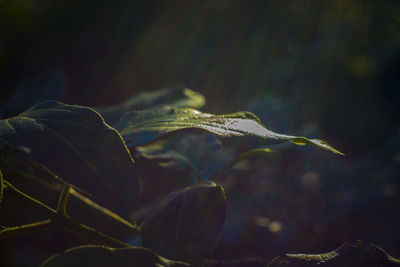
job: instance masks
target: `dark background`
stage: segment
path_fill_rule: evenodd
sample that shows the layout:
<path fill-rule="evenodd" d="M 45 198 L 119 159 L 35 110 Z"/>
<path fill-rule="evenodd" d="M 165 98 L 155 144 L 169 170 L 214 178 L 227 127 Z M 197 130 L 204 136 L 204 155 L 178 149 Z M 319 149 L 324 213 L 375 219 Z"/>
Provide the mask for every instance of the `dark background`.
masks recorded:
<path fill-rule="evenodd" d="M 0 6 L 0 104 L 5 104 L 22 81 L 49 71 L 55 71 L 64 77 L 66 90 L 61 100 L 66 103 L 97 106 L 117 103 L 137 92 L 182 84 L 205 95 L 207 100 L 206 112 L 220 113 L 247 110 L 255 112 L 270 129 L 285 133 L 321 137 L 346 154 L 344 158 L 321 151 L 302 147 L 284 146 L 277 151 L 273 160 L 255 159 L 243 173 L 239 170 L 221 179 L 228 197 L 228 217 L 224 233 L 215 250 L 215 258 L 258 256 L 269 258 L 285 252 L 317 253 L 332 250 L 344 242 L 360 239 L 377 244 L 394 256 L 400 257 L 400 196 L 399 165 L 400 161 L 399 122 L 400 5 L 398 1 L 346 1 L 342 0 L 310 1 L 93 1 L 2 0 Z M 270 222 L 281 227 L 277 232 Z"/>

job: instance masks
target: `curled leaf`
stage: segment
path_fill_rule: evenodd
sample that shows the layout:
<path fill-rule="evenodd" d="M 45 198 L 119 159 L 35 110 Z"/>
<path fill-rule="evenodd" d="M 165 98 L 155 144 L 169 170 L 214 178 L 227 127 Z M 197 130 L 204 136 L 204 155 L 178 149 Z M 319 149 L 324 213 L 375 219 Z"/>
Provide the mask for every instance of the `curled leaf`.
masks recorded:
<path fill-rule="evenodd" d="M 101 246 L 82 246 L 67 250 L 62 253 L 53 256 L 46 260 L 42 265 L 42 267 L 93 266 L 102 267 L 110 267 L 108 266 L 120 267 L 137 266 L 156 267 L 161 266 L 170 267 L 189 266 L 188 264 L 181 262 L 174 261 L 163 258 L 152 251 L 148 249 L 140 247 L 124 248 L 117 249 Z"/>
<path fill-rule="evenodd" d="M 223 115 L 215 115 L 201 112 L 195 109 L 187 108 L 162 107 L 160 108 L 151 109 L 140 111 L 133 111 L 126 114 L 115 126 L 115 127 L 121 134 L 127 143 L 128 147 L 142 145 L 168 133 L 184 129 L 193 128 L 201 129 L 223 137 L 253 137 L 262 139 L 264 144 L 277 144 L 287 142 L 291 142 L 299 145 L 310 144 L 332 152 L 337 154 L 344 155 L 342 153 L 321 140 L 317 139 L 309 139 L 304 137 L 279 134 L 267 129 L 255 115 L 249 112 L 240 112 Z"/>
<path fill-rule="evenodd" d="M 219 186 L 212 182 L 209 182 L 184 189 L 171 194 L 159 210 L 145 220 L 142 226 L 142 237 L 143 245 L 150 248 L 164 256 L 172 259 L 187 260 L 196 256 L 208 256 L 211 252 L 223 228 L 226 210 L 226 201 L 224 192 L 221 186 Z"/>

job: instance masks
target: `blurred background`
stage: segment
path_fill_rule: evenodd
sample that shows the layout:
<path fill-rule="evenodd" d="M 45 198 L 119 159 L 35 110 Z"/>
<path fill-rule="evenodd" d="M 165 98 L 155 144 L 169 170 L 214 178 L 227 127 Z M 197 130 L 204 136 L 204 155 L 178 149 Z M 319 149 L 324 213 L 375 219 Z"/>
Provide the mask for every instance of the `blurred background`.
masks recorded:
<path fill-rule="evenodd" d="M 16 90 L 28 82 L 39 83 L 50 75 L 53 86 L 65 87 L 61 100 L 66 103 L 94 106 L 115 104 L 136 93 L 180 84 L 204 94 L 207 100 L 204 112 L 220 113 L 248 110 L 257 114 L 268 127 L 277 132 L 323 138 L 347 155 L 342 157 L 307 147 L 283 146 L 277 148 L 273 157 L 253 159 L 250 163 L 222 177 L 219 182 L 224 185 L 228 200 L 228 216 L 224 232 L 214 252 L 214 258 L 262 257 L 270 258 L 283 253 L 319 253 L 334 249 L 344 242 L 360 239 L 377 244 L 396 257 L 400 257 L 400 179 L 399 174 L 400 154 L 399 123 L 400 1 L 327 0 L 323 1 L 227 1 L 152 1 L 0 0 L 0 105 L 6 105 Z"/>

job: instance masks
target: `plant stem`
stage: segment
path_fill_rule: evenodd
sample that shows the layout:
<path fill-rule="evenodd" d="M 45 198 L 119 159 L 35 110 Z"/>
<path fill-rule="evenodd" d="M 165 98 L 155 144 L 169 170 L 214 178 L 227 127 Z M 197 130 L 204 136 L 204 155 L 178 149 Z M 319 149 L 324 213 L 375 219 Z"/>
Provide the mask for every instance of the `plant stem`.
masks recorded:
<path fill-rule="evenodd" d="M 0 231 L 0 238 L 10 237 L 11 236 L 28 233 L 34 231 L 39 230 L 48 226 L 51 225 L 51 219 L 47 219 L 47 220 L 30 224 L 27 224 L 19 226 L 11 227 L 7 227 L 4 229 Z"/>
<path fill-rule="evenodd" d="M 133 247 L 128 244 L 117 239 L 107 235 L 79 222 L 74 220 L 67 216 L 58 215 L 53 218 L 52 222 L 72 232 L 89 238 L 101 244 L 113 247 Z"/>
<path fill-rule="evenodd" d="M 50 216 L 52 216 L 57 213 L 56 210 L 55 210 L 36 199 L 24 193 L 16 188 L 12 185 L 6 180 L 4 180 L 5 188 L 6 189 L 10 190 L 12 192 L 17 194 L 17 195 L 34 203 L 39 207 L 40 207 L 47 211 Z"/>
<path fill-rule="evenodd" d="M 4 183 L 8 190 L 27 200 L 28 200 L 47 211 L 50 219 L 44 221 L 31 224 L 21 225 L 23 226 L 7 227 L 0 231 L 0 238 L 2 238 L 14 235 L 26 233 L 43 228 L 52 224 L 55 224 L 63 227 L 75 233 L 77 233 L 87 237 L 99 243 L 115 247 L 132 247 L 130 245 L 96 230 L 69 217 L 66 213 L 67 200 L 71 189 L 71 187 L 67 185 L 60 196 L 58 206 L 58 210 L 53 209 L 36 199 L 22 192 L 5 180 Z"/>
<path fill-rule="evenodd" d="M 57 210 L 57 212 L 58 214 L 66 216 L 67 215 L 66 211 L 67 209 L 67 205 L 68 199 L 70 192 L 71 188 L 72 188 L 70 184 L 66 184 L 68 185 L 65 185 L 59 199 Z"/>
<path fill-rule="evenodd" d="M 81 201 L 100 213 L 106 216 L 110 217 L 115 221 L 119 222 L 122 225 L 129 228 L 130 230 L 131 231 L 140 234 L 140 228 L 135 225 L 129 222 L 122 218 L 118 215 L 111 211 L 99 205 L 88 198 L 84 196 L 78 192 L 73 188 L 70 189 L 70 194 Z"/>

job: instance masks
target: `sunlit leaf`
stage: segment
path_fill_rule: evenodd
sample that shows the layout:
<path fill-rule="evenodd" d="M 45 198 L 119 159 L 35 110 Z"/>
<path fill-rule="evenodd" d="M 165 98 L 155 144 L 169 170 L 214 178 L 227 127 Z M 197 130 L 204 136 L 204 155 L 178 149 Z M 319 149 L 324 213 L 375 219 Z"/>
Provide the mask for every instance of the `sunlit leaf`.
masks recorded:
<path fill-rule="evenodd" d="M 149 108 L 153 108 L 157 106 L 166 105 L 177 107 L 189 107 L 198 108 L 202 107 L 205 103 L 205 98 L 200 94 L 196 92 L 186 88 L 167 88 L 149 92 L 143 92 L 134 95 L 126 101 L 120 104 L 114 106 L 99 108 L 95 109 L 101 113 L 106 122 L 112 125 L 120 119 L 126 112 L 136 110 L 141 110 Z"/>
<path fill-rule="evenodd" d="M 117 131 L 106 124 L 99 114 L 90 108 L 65 104 L 54 101 L 48 101 L 37 105 L 17 116 L 8 119 L 0 120 L 0 138 L 15 146 L 21 146 L 29 148 L 32 156 L 45 166 L 68 182 L 89 193 L 94 200 L 107 208 L 120 212 L 127 213 L 136 205 L 138 196 L 138 183 L 136 171 L 133 161 L 123 141 Z"/>
<path fill-rule="evenodd" d="M 224 224 L 226 209 L 226 204 L 225 195 L 222 187 L 217 185 L 213 182 L 209 182 L 184 189 L 171 194 L 166 200 L 163 206 L 143 223 L 142 228 L 142 237 L 143 245 L 152 249 L 164 257 L 186 261 L 194 256 L 208 256 L 212 249 L 222 230 Z"/>
<path fill-rule="evenodd" d="M 42 265 L 42 267 L 59 267 L 82 266 L 111 267 L 109 266 L 118 267 L 138 266 L 143 267 L 158 267 L 163 266 L 168 267 L 189 266 L 188 264 L 181 262 L 174 261 L 163 258 L 152 251 L 148 249 L 140 247 L 124 248 L 117 249 L 101 246 L 82 246 L 67 250 L 62 253 L 53 256 L 46 260 Z"/>
<path fill-rule="evenodd" d="M 35 76 L 30 77 L 23 81 L 18 87 L 16 91 L 7 102 L 5 106 L 2 108 L 0 113 L 2 118 L 7 118 L 11 116 L 15 116 L 34 105 L 43 101 L 48 100 L 59 100 L 65 90 L 66 84 L 65 77 L 62 72 L 55 70 L 51 70 L 42 72 Z"/>
<path fill-rule="evenodd" d="M 381 248 L 375 245 L 367 243 L 359 240 L 356 244 L 351 244 L 345 243 L 335 250 L 324 254 L 287 254 L 276 258 L 269 263 L 267 267 L 293 266 L 298 267 L 319 266 L 334 267 L 338 266 L 361 267 L 390 266 L 400 266 L 400 260 L 395 259 L 388 254 Z"/>
<path fill-rule="evenodd" d="M 252 137 L 261 138 L 265 144 L 277 144 L 287 142 L 291 142 L 299 145 L 310 144 L 338 154 L 344 155 L 323 141 L 318 139 L 309 139 L 304 137 L 279 134 L 271 131 L 266 128 L 254 114 L 247 112 L 240 112 L 223 115 L 216 115 L 204 113 L 193 109 L 187 108 L 163 107 L 159 108 L 140 111 L 133 111 L 126 114 L 114 127 L 121 133 L 128 146 L 135 146 L 144 144 L 153 140 L 160 136 L 174 131 L 191 128 L 198 128 L 225 137 L 232 137 L 236 136 L 243 137 Z"/>

